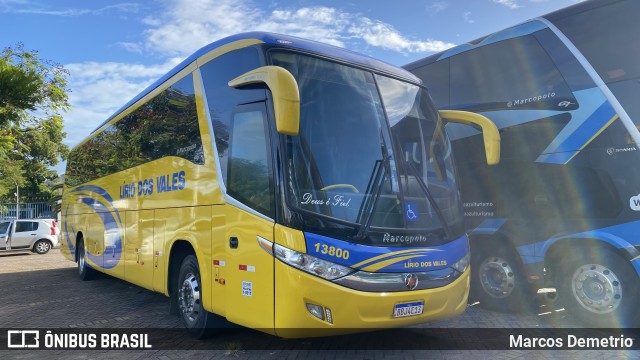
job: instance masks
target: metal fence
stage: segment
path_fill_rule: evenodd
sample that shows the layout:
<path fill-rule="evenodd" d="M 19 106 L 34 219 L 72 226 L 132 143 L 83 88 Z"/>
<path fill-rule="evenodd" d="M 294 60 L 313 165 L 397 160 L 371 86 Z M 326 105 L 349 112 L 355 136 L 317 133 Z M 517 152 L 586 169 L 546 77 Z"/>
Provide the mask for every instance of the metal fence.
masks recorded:
<path fill-rule="evenodd" d="M 31 202 L 29 203 L 0 203 L 0 219 L 11 218 L 9 219 L 47 218 L 53 218 L 51 205 L 45 202 Z"/>

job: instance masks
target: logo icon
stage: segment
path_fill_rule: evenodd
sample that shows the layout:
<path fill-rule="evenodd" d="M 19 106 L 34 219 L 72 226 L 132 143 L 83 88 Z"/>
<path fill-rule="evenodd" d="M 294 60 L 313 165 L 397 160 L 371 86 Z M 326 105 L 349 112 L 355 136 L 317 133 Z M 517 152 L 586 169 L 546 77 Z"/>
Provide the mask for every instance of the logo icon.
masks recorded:
<path fill-rule="evenodd" d="M 415 203 L 411 202 L 407 202 L 406 204 L 405 202 L 405 217 L 407 221 L 414 222 L 418 221 L 417 206 Z"/>
<path fill-rule="evenodd" d="M 566 108 L 567 107 L 568 107 L 573 104 L 572 102 L 568 101 L 563 101 L 559 103 L 558 104 L 557 106 Z"/>
<path fill-rule="evenodd" d="M 39 336 L 40 334 L 38 330 L 9 330 L 7 333 L 7 348 L 39 348 Z"/>
<path fill-rule="evenodd" d="M 639 195 L 631 197 L 630 200 L 630 206 L 632 210 L 636 211 L 640 211 L 640 193 Z"/>
<path fill-rule="evenodd" d="M 417 287 L 419 280 L 418 282 L 418 277 L 414 273 L 410 273 L 405 275 L 404 279 L 404 283 L 408 290 L 413 290 Z"/>
<path fill-rule="evenodd" d="M 607 148 L 606 153 L 607 151 L 607 154 L 611 156 L 612 155 L 614 154 L 615 150 L 614 148 L 610 147 L 611 148 Z"/>

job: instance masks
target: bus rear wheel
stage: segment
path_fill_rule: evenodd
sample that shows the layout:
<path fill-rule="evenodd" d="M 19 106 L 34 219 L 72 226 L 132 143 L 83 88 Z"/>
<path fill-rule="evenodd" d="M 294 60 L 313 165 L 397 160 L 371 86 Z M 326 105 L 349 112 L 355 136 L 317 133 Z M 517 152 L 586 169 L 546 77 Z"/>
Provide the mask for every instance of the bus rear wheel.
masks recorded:
<path fill-rule="evenodd" d="M 640 280 L 627 261 L 615 252 L 605 248 L 582 257 L 575 256 L 560 265 L 560 270 L 557 275 L 556 282 L 560 300 L 565 307 L 565 310 L 587 325 L 598 327 L 636 327 L 640 322 L 640 310 L 636 303 L 636 296 L 640 291 Z"/>
<path fill-rule="evenodd" d="M 483 247 L 475 246 L 471 254 L 472 258 L 471 277 L 472 275 L 470 301 L 479 301 L 481 307 L 495 311 L 518 312 L 530 312 L 533 308 L 533 296 L 520 262 L 516 255 L 509 248 L 502 244 L 495 244 L 489 245 L 488 243 Z"/>
<path fill-rule="evenodd" d="M 203 293 L 202 284 L 198 263 L 195 255 L 189 255 L 184 258 L 180 267 L 176 290 L 178 309 L 178 313 L 185 327 L 193 337 L 200 339 L 205 338 L 213 334 L 216 330 L 221 328 L 223 318 L 204 309 L 202 298 Z"/>

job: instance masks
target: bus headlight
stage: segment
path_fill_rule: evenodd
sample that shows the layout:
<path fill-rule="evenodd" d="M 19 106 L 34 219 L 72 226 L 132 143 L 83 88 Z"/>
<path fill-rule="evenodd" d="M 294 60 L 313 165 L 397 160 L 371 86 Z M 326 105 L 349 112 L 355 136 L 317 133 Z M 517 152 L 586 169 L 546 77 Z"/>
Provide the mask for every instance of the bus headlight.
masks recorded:
<path fill-rule="evenodd" d="M 309 273 L 323 278 L 329 280 L 333 280 L 345 276 L 354 271 L 353 269 L 324 260 L 318 258 L 310 255 L 301 253 L 287 248 L 277 244 L 274 244 L 274 253 L 276 258 L 289 265 Z"/>
<path fill-rule="evenodd" d="M 468 268 L 470 261 L 470 254 L 468 251 L 467 254 L 458 261 L 451 266 L 454 269 L 462 273 Z"/>

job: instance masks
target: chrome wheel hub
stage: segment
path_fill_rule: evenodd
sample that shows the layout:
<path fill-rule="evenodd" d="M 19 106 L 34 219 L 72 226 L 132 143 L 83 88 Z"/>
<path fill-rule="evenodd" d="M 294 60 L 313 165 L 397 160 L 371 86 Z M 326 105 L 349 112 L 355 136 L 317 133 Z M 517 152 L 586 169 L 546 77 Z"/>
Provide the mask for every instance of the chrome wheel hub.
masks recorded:
<path fill-rule="evenodd" d="M 200 288 L 197 279 L 193 274 L 189 273 L 185 278 L 178 292 L 178 303 L 180 311 L 183 316 L 188 322 L 193 323 L 197 322 L 201 310 L 200 293 Z"/>
<path fill-rule="evenodd" d="M 515 286 L 515 278 L 513 270 L 510 264 L 505 260 L 499 257 L 489 257 L 482 262 L 479 269 L 480 282 L 485 292 L 491 296 L 497 298 L 503 298 L 507 297 L 512 293 Z"/>
<path fill-rule="evenodd" d="M 47 252 L 49 249 L 49 244 L 46 242 L 41 242 L 37 244 L 37 251 L 41 253 Z"/>
<path fill-rule="evenodd" d="M 587 310 L 597 314 L 603 314 L 612 312 L 619 306 L 622 300 L 622 287 L 619 279 L 611 270 L 601 265 L 595 264 L 587 264 L 578 268 L 573 275 L 572 280 L 572 290 L 575 298 L 581 306 Z"/>

